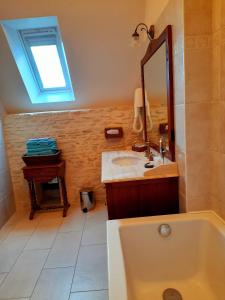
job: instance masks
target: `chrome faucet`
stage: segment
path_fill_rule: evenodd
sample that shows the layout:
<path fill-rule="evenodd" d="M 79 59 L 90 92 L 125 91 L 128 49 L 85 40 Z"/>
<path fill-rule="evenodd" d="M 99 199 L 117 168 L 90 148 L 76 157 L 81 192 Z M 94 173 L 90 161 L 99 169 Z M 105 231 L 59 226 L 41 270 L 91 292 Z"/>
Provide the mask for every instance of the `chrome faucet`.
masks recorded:
<path fill-rule="evenodd" d="M 166 152 L 166 142 L 164 137 L 162 136 L 161 135 L 160 142 L 160 152 L 163 162 L 164 165 L 164 161 Z"/>

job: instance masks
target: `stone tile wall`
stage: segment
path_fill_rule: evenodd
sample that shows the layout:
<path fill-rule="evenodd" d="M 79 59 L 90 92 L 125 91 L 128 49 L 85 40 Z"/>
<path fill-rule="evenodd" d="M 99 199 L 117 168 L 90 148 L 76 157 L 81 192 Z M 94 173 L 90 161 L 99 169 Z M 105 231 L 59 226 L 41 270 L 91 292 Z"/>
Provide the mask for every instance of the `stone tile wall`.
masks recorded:
<path fill-rule="evenodd" d="M 151 117 L 153 125 L 153 126 L 150 131 L 150 126 L 148 118 L 147 120 L 148 136 L 151 142 L 156 144 L 160 144 L 159 143 L 161 136 L 159 130 L 159 125 L 162 123 L 168 123 L 167 111 L 167 107 L 166 105 L 162 105 L 152 104 L 151 107 Z"/>
<path fill-rule="evenodd" d="M 224 133 L 225 99 L 224 95 L 225 77 L 225 63 L 224 54 L 225 46 L 223 17 L 225 12 L 225 4 L 223 0 L 200 1 L 188 0 L 185 3 L 185 61 L 186 83 L 186 132 L 187 154 L 187 196 L 188 210 L 194 210 L 213 209 L 225 219 L 225 152 Z"/>
<path fill-rule="evenodd" d="M 133 142 L 142 138 L 132 132 L 133 112 L 133 107 L 104 108 L 87 110 L 54 112 L 7 115 L 4 121 L 4 129 L 8 155 L 12 179 L 15 195 L 16 206 L 17 210 L 27 209 L 29 206 L 28 189 L 21 170 L 24 164 L 21 157 L 26 151 L 25 146 L 26 140 L 30 138 L 51 136 L 57 139 L 58 146 L 62 151 L 63 157 L 66 161 L 66 182 L 68 195 L 70 202 L 79 201 L 79 190 L 83 187 L 93 187 L 97 201 L 105 201 L 105 192 L 103 184 L 101 184 L 101 152 L 106 151 L 122 149 L 130 149 Z M 104 136 L 104 127 L 122 126 L 124 131 L 124 138 L 112 140 L 106 140 Z"/>
<path fill-rule="evenodd" d="M 214 0 L 212 3 L 212 78 L 212 119 L 211 127 L 212 137 L 211 142 L 212 160 L 211 177 L 210 175 L 211 187 L 211 204 L 213 209 L 217 212 L 225 219 L 225 141 L 224 137 L 225 119 L 225 47 L 225 23 L 224 19 L 225 11 L 225 2 L 222 0 Z"/>
<path fill-rule="evenodd" d="M 210 130 L 212 119 L 212 110 L 213 106 L 212 99 L 212 48 L 211 27 L 211 1 L 200 1 L 189 0 L 184 1 L 185 15 L 185 77 L 186 81 L 185 90 L 186 130 L 186 139 L 187 183 L 187 211 L 210 209 L 210 173 L 211 155 L 212 135 Z"/>

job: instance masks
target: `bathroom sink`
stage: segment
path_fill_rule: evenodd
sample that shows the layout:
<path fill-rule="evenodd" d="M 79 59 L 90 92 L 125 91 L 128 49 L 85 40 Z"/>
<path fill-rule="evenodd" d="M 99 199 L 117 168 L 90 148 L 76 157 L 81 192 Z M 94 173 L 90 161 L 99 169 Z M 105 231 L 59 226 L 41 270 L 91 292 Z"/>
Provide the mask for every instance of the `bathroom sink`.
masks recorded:
<path fill-rule="evenodd" d="M 120 156 L 122 157 L 117 157 L 113 159 L 112 158 L 112 163 L 119 166 L 132 166 L 138 164 L 141 160 L 140 158 L 133 156 Z"/>

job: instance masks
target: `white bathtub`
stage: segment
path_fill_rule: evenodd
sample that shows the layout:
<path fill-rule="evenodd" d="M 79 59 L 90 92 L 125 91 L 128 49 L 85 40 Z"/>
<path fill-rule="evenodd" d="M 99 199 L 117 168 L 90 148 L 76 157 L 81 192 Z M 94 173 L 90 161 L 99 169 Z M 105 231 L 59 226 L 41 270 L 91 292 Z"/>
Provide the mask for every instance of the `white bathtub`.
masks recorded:
<path fill-rule="evenodd" d="M 164 291 L 169 288 L 174 289 L 172 293 L 180 293 L 183 300 L 225 300 L 225 223 L 212 211 L 164 216 L 138 218 L 108 221 L 107 226 L 108 258 L 109 284 L 109 300 L 162 300 Z M 168 237 L 162 237 L 158 232 L 159 225 L 167 223 L 171 227 L 172 231 Z M 171 297 L 170 299 L 180 299 Z"/>

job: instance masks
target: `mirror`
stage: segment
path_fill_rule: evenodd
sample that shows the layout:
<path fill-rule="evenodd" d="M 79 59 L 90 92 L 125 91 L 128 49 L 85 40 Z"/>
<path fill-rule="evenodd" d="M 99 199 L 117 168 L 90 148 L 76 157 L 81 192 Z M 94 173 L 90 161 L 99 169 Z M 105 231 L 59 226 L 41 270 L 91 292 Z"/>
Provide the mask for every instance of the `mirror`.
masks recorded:
<path fill-rule="evenodd" d="M 160 152 L 160 148 L 164 147 L 165 155 L 166 157 L 173 161 L 175 160 L 174 141 L 175 143 L 174 130 L 174 117 L 173 94 L 173 80 L 172 57 L 172 30 L 170 25 L 166 27 L 166 28 L 158 38 L 151 41 L 144 57 L 141 62 L 142 76 L 142 86 L 144 106 L 144 130 L 145 142 L 149 141 L 151 146 L 156 150 Z"/>

